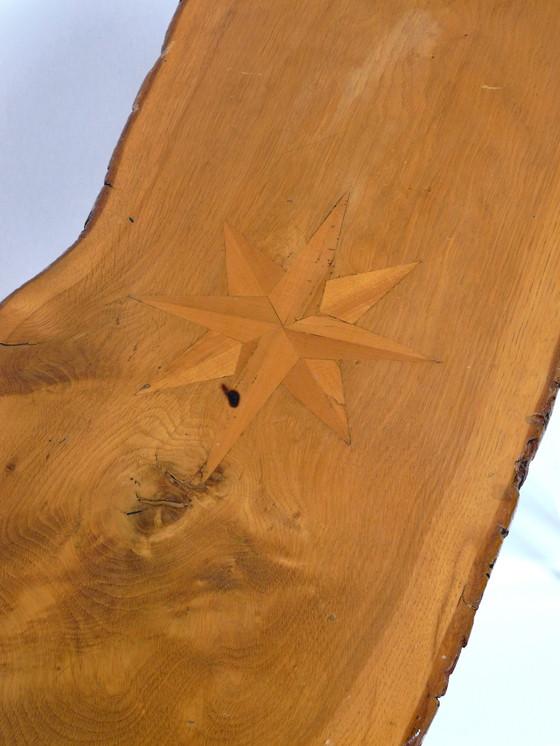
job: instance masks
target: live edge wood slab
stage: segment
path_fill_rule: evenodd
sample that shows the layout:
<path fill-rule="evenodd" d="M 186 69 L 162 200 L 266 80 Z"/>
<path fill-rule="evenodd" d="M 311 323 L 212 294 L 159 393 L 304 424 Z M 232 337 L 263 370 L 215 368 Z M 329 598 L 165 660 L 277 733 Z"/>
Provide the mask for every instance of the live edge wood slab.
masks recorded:
<path fill-rule="evenodd" d="M 519 485 L 548 418 L 557 384 L 560 272 L 560 19 L 557 2 L 309 0 L 263 0 L 258 3 L 191 0 L 180 5 L 159 60 L 142 89 L 86 229 L 69 253 L 5 301 L 0 311 L 2 422 L 0 529 L 0 742 L 10 744 L 413 745 L 421 742 L 469 629 L 517 499 Z"/>

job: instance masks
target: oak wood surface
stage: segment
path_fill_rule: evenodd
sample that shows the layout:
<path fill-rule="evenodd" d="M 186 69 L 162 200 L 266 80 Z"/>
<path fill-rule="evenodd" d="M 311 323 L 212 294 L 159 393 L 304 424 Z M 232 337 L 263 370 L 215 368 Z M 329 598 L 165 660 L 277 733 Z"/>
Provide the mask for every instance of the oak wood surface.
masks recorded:
<path fill-rule="evenodd" d="M 93 216 L 73 250 L 5 301 L 0 310 L 0 402 L 2 422 L 0 532 L 0 742 L 22 744 L 381 744 L 420 744 L 469 628 L 557 390 L 560 269 L 558 210 L 560 194 L 560 19 L 555 2 L 398 2 L 265 0 L 257 4 L 191 0 L 180 5 L 158 63 L 147 79 L 113 160 Z"/>

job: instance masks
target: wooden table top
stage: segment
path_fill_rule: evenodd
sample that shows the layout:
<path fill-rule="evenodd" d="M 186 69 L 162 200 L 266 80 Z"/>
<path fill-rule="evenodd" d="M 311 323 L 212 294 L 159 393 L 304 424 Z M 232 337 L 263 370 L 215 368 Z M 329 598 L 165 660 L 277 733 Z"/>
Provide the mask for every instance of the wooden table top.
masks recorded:
<path fill-rule="evenodd" d="M 157 63 L 147 78 L 117 148 L 91 220 L 72 249 L 0 306 L 0 400 L 3 433 L 0 502 L 0 741 L 11 744 L 119 744 L 416 746 L 421 742 L 471 625 L 558 387 L 560 148 L 560 20 L 556 3 L 488 0 L 469 3 L 262 0 L 259 4 L 193 0 L 180 4 Z"/>

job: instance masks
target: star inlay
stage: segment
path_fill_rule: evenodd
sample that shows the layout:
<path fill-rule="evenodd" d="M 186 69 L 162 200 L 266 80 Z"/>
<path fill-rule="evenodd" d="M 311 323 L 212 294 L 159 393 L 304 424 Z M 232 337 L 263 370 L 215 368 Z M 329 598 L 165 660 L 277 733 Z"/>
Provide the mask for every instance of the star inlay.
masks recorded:
<path fill-rule="evenodd" d="M 227 389 L 238 392 L 238 406 L 228 407 L 224 397 L 225 410 L 201 473 L 205 482 L 279 386 L 283 386 L 346 442 L 350 441 L 339 361 L 387 359 L 405 361 L 426 361 L 425 356 L 356 325 L 356 321 L 415 267 L 414 263 L 328 280 L 348 201 L 346 194 L 338 202 L 309 241 L 300 251 L 286 272 L 229 225 L 225 225 L 226 262 L 229 296 L 140 296 L 138 300 L 206 327 L 209 331 L 177 358 L 163 375 L 153 380 L 148 390 L 152 391 L 224 377 L 234 376 Z"/>

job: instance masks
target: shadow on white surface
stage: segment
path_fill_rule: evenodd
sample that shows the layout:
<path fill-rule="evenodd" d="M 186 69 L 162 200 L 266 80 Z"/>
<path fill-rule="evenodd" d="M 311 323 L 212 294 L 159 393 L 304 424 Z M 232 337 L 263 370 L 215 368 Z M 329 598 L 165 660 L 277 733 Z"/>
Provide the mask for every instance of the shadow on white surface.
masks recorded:
<path fill-rule="evenodd" d="M 51 263 L 76 240 L 103 185 L 106 169 L 142 81 L 159 56 L 166 30 L 176 7 L 176 0 L 97 0 L 93 3 L 70 0 L 0 0 L 0 170 L 2 177 L 0 188 L 0 300 Z"/>
<path fill-rule="evenodd" d="M 560 416 L 553 415 L 522 490 L 517 510 L 486 589 L 467 647 L 463 650 L 445 696 L 440 701 L 440 708 L 423 742 L 427 746 L 558 746 L 560 742 L 559 674 L 560 668 L 560 506 L 558 486 L 560 482 Z"/>

